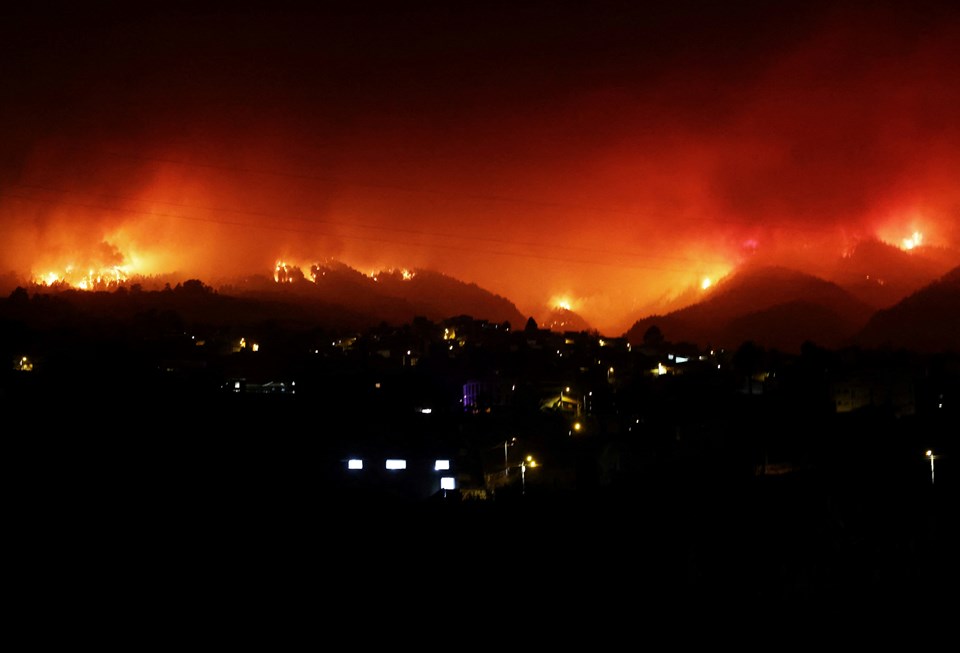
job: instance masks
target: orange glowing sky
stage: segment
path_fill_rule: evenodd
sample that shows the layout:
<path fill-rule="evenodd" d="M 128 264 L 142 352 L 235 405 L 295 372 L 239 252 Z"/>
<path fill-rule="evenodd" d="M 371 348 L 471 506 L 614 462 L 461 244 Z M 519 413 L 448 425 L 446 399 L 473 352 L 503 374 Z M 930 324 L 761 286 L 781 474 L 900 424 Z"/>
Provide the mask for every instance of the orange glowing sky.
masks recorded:
<path fill-rule="evenodd" d="M 750 257 L 815 269 L 861 238 L 876 237 L 898 245 L 918 231 L 925 246 L 960 247 L 960 15 L 946 2 L 675 2 L 488 2 L 343 3 L 336 11 L 318 3 L 270 3 L 268 9 L 241 3 L 106 3 L 104 11 L 24 9 L 0 20 L 0 272 L 30 277 L 53 269 L 122 266 L 143 274 L 175 273 L 207 280 L 240 274 L 271 274 L 277 259 L 308 262 L 333 257 L 359 269 L 432 268 L 506 296 L 525 314 L 540 315 L 548 304 L 565 303 L 602 331 L 614 333 L 680 295 L 719 278 Z"/>

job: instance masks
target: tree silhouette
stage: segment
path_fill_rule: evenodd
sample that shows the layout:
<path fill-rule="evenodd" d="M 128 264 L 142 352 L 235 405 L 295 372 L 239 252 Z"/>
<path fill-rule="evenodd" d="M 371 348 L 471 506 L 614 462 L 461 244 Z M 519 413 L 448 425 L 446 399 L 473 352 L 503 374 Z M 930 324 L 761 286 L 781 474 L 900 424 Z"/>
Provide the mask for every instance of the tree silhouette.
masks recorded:
<path fill-rule="evenodd" d="M 657 325 L 651 325 L 644 334 L 643 339 L 644 346 L 660 346 L 664 341 L 664 337 L 660 329 Z"/>
<path fill-rule="evenodd" d="M 179 283 L 175 290 L 185 295 L 191 295 L 196 296 L 212 293 L 212 288 L 203 284 L 199 279 L 187 279 L 181 286 Z"/>
<path fill-rule="evenodd" d="M 734 354 L 731 361 L 734 369 L 737 373 L 741 375 L 744 381 L 746 390 L 748 394 L 752 394 L 754 377 L 763 368 L 766 358 L 766 352 L 764 348 L 758 345 L 752 340 L 748 340 L 743 342 Z"/>
<path fill-rule="evenodd" d="M 9 296 L 10 305 L 14 307 L 26 307 L 29 303 L 29 295 L 26 289 L 19 285 Z"/>

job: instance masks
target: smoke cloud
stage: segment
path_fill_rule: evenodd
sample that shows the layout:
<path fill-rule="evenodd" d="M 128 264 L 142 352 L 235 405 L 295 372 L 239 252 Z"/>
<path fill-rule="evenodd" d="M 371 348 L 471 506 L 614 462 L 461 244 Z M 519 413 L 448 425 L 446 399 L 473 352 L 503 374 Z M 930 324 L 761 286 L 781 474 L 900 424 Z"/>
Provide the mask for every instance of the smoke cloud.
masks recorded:
<path fill-rule="evenodd" d="M 597 327 L 612 333 L 748 260 L 768 260 L 814 270 L 865 237 L 896 243 L 918 230 L 928 246 L 960 248 L 960 19 L 950 3 L 738 3 L 733 7 L 687 1 L 663 7 L 641 3 L 486 3 L 473 10 L 429 2 L 401 8 L 383 4 L 331 10 L 284 2 L 267 9 L 205 5 L 10 13 L 0 29 L 0 228 L 0 271 L 29 277 L 70 266 L 129 266 L 144 274 L 176 273 L 206 279 L 271 272 L 278 258 L 302 266 L 331 257 L 362 269 L 431 267 L 512 298 L 521 310 L 534 315 L 561 297 Z"/>

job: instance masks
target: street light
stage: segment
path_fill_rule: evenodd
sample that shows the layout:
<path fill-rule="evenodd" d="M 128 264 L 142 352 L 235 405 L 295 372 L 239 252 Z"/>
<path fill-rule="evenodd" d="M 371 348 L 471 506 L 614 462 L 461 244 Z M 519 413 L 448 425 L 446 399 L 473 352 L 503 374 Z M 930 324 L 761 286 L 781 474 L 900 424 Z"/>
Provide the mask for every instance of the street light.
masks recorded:
<path fill-rule="evenodd" d="M 508 446 L 512 446 L 516 441 L 516 437 L 514 437 L 509 440 L 505 440 L 503 443 L 504 452 L 505 472 L 505 476 L 509 474 L 508 451 Z"/>
<path fill-rule="evenodd" d="M 520 468 L 521 468 L 522 488 L 522 494 L 525 495 L 525 471 L 528 466 L 532 468 L 537 467 L 537 462 L 533 459 L 532 455 L 527 455 L 525 459 L 521 461 Z"/>
<path fill-rule="evenodd" d="M 938 456 L 933 453 L 932 450 L 927 450 L 925 454 L 930 460 L 931 485 L 933 485 L 935 481 L 935 468 L 934 464 L 935 460 Z"/>

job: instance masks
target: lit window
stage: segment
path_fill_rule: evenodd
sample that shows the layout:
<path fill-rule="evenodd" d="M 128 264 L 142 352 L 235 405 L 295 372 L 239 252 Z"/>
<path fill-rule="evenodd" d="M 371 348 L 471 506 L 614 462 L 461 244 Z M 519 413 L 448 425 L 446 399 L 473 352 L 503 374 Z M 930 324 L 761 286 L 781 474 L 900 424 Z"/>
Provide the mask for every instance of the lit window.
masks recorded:
<path fill-rule="evenodd" d="M 456 489 L 455 478 L 453 477 L 442 477 L 440 482 L 440 486 L 442 490 L 452 490 Z"/>
<path fill-rule="evenodd" d="M 362 459 L 349 459 L 348 462 L 348 469 L 354 470 L 358 470 L 363 468 L 363 463 Z"/>
<path fill-rule="evenodd" d="M 402 459 L 386 459 L 386 469 L 391 470 L 401 470 L 406 469 L 406 460 Z"/>
<path fill-rule="evenodd" d="M 439 459 L 435 461 L 435 465 L 434 469 L 438 471 L 443 470 L 450 470 L 450 464 L 449 460 L 439 460 Z"/>

